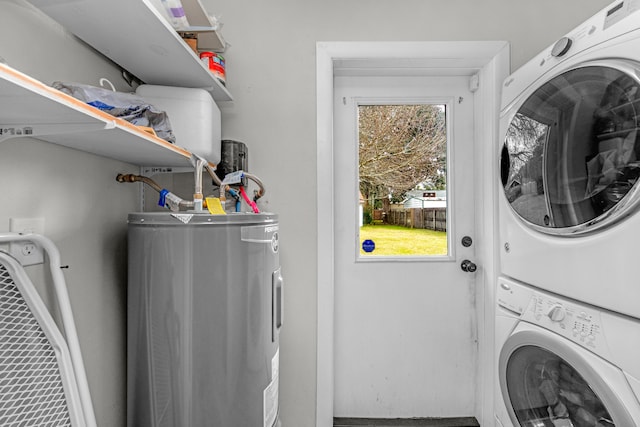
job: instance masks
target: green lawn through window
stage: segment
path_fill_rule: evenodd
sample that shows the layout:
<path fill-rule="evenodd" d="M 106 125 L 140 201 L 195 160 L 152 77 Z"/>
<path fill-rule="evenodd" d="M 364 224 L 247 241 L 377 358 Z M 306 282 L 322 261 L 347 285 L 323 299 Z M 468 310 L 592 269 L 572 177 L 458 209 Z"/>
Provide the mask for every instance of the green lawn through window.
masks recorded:
<path fill-rule="evenodd" d="M 366 225 L 360 228 L 360 245 L 365 240 L 372 240 L 375 244 L 375 251 L 367 253 L 360 248 L 361 255 L 370 256 L 380 255 L 385 256 L 414 256 L 447 255 L 447 236 L 446 232 L 435 231 L 422 229 L 415 229 L 392 225 Z"/>

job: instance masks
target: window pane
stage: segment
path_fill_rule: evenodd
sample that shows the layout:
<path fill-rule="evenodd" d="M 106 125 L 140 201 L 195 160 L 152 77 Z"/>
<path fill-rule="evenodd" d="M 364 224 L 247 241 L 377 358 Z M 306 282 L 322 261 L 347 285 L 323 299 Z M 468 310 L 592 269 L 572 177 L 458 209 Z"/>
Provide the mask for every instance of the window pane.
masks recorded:
<path fill-rule="evenodd" d="M 423 256 L 448 254 L 447 227 L 447 155 L 446 105 L 438 104 L 405 105 L 362 105 L 358 107 L 359 186 L 360 256 Z"/>

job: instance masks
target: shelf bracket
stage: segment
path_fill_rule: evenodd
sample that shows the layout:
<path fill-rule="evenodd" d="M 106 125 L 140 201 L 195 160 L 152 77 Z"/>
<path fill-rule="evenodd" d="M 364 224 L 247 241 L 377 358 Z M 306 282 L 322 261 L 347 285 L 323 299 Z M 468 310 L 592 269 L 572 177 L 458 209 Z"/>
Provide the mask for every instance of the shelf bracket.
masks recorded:
<path fill-rule="evenodd" d="M 99 122 L 79 124 L 70 123 L 58 124 L 14 124 L 0 123 L 0 142 L 13 138 L 20 137 L 30 137 L 40 139 L 48 136 L 83 133 L 115 128 L 115 122 L 110 121 L 108 122 Z"/>

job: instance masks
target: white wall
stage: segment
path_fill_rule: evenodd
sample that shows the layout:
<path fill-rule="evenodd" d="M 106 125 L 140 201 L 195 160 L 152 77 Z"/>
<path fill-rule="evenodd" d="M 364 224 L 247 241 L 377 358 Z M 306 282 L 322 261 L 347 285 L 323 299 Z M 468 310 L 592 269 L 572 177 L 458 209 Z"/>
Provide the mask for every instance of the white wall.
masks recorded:
<path fill-rule="evenodd" d="M 41 217 L 45 219 L 45 232 L 58 246 L 64 263 L 70 266 L 65 272 L 99 426 L 123 427 L 125 418 L 126 244 L 126 213 L 137 209 L 137 189 L 132 185 L 117 184 L 114 179 L 118 172 L 136 172 L 139 168 L 31 139 L 25 138 L 0 141 L 0 231 L 9 231 L 9 218 Z M 122 90 L 127 89 L 117 68 L 21 0 L 0 0 L 0 55 L 9 65 L 49 84 L 55 80 L 72 81 L 97 84 L 100 77 L 107 77 Z M 50 303 L 52 293 L 42 283 L 47 281 L 41 265 L 26 268 Z M 0 103 L 12 101 L 0 98 Z"/>
<path fill-rule="evenodd" d="M 608 0 L 541 0 L 534 2 L 522 0 L 453 0 L 436 4 L 435 0 L 335 0 L 315 1 L 273 0 L 269 1 L 201 0 L 209 12 L 220 16 L 224 23 L 223 34 L 232 45 L 225 55 L 227 62 L 227 86 L 234 97 L 234 102 L 222 106 L 224 138 L 241 140 L 249 146 L 249 163 L 251 171 L 262 177 L 268 186 L 266 199 L 270 209 L 281 214 L 281 257 L 287 288 L 285 295 L 286 321 L 281 338 L 281 401 L 282 419 L 285 426 L 313 426 L 315 422 L 317 269 L 316 262 L 316 152 L 315 41 L 478 40 L 506 40 L 512 44 L 512 68 L 517 67 L 579 23 L 608 4 Z"/>
<path fill-rule="evenodd" d="M 316 184 L 315 41 L 384 40 L 508 40 L 512 46 L 512 64 L 515 68 L 590 15 L 608 4 L 608 0 L 478 0 L 452 0 L 436 4 L 434 0 L 324 0 L 273 0 L 269 1 L 201 0 L 210 12 L 220 15 L 225 24 L 223 33 L 233 46 L 227 51 L 227 85 L 236 100 L 223 106 L 223 137 L 244 141 L 250 148 L 250 168 L 267 183 L 266 207 L 281 214 L 282 264 L 287 283 L 286 300 L 287 311 L 281 350 L 281 409 L 285 427 L 309 427 L 315 424 L 316 350 Z M 126 213 L 137 209 L 137 188 L 114 183 L 117 172 L 137 172 L 134 166 L 23 138 L 0 143 L 0 229 L 8 229 L 10 217 L 45 217 L 47 234 L 54 239 L 70 269 L 66 271 L 100 427 L 124 426 L 125 400 L 125 365 Z M 98 77 L 107 77 L 121 90 L 126 90 L 117 68 L 21 0 L 0 0 L 0 56 L 14 67 L 47 83 L 58 80 L 97 84 Z M 29 267 L 35 277 L 40 276 L 41 267 Z"/>

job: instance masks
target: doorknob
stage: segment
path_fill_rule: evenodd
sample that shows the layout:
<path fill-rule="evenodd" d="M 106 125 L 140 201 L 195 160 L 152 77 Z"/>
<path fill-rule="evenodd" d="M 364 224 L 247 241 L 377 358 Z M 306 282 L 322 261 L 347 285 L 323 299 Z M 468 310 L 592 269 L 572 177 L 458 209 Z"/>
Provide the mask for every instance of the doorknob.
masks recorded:
<path fill-rule="evenodd" d="M 477 268 L 476 264 L 469 260 L 463 260 L 461 264 L 461 269 L 465 272 L 474 273 L 477 269 Z"/>

